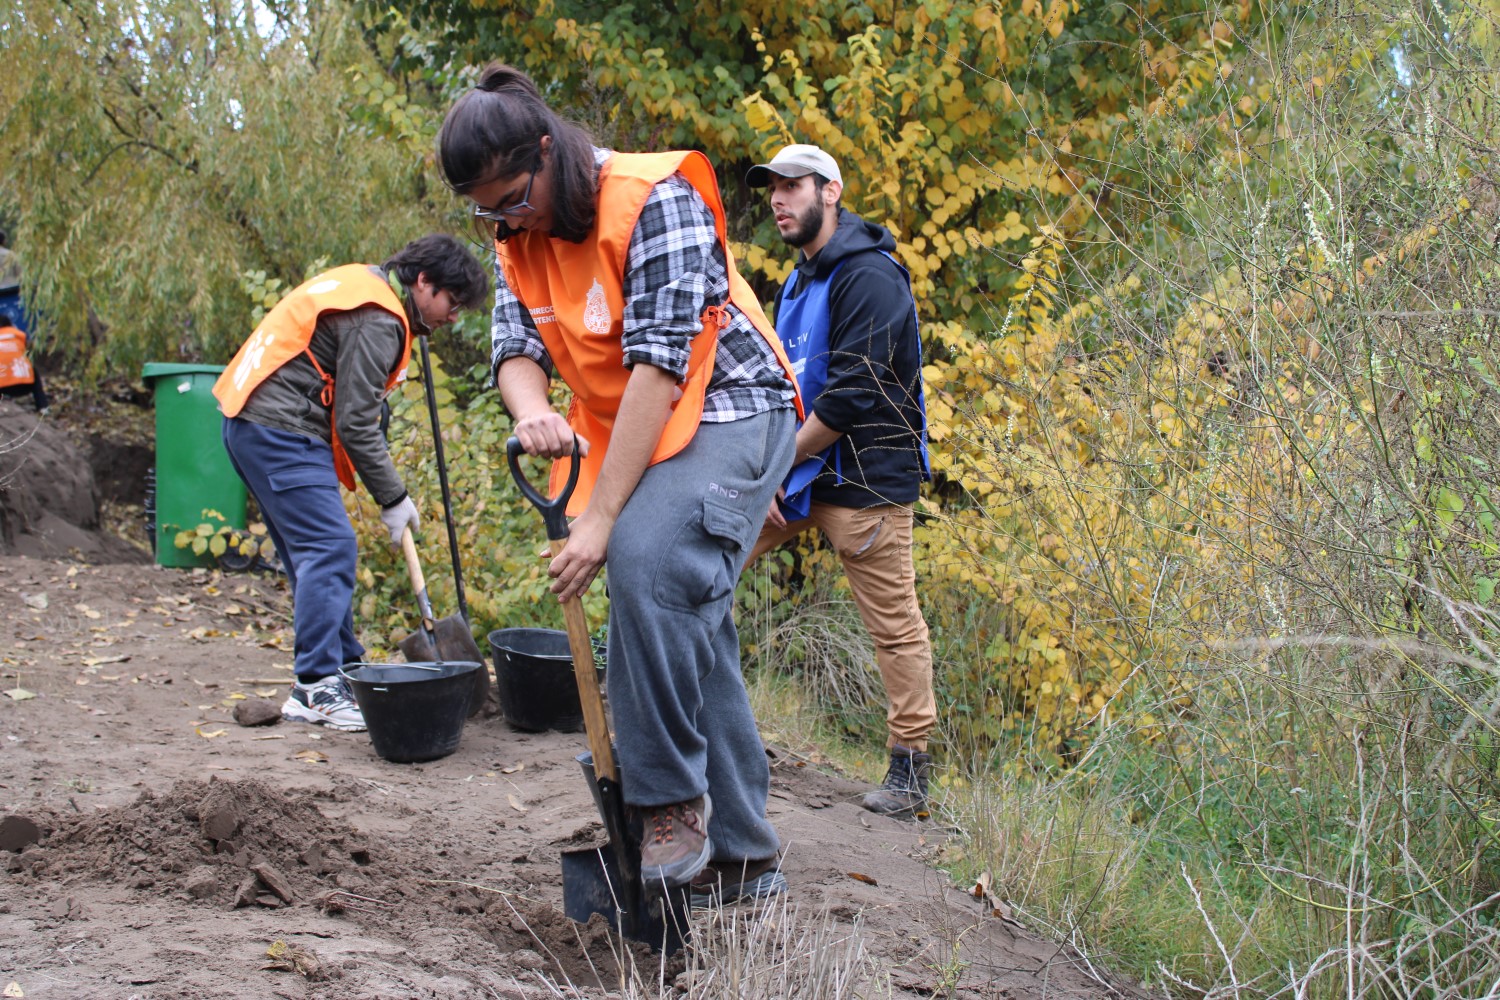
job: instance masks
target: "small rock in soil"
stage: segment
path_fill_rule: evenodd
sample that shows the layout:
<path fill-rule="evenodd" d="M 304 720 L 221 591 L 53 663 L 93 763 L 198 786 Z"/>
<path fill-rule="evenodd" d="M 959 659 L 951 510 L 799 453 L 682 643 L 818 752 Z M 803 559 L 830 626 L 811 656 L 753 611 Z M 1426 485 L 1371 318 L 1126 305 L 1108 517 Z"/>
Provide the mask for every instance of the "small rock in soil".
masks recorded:
<path fill-rule="evenodd" d="M 290 903 L 293 899 L 293 892 L 284 875 L 274 866 L 267 862 L 262 862 L 252 866 L 251 870 L 269 890 L 282 901 Z"/>
<path fill-rule="evenodd" d="M 207 839 L 217 842 L 229 841 L 240 825 L 240 817 L 231 807 L 223 807 L 204 814 L 201 821 L 201 828 L 204 835 Z"/>
<path fill-rule="evenodd" d="M 215 895 L 219 889 L 219 884 L 217 876 L 213 868 L 209 866 L 199 866 L 188 875 L 184 882 L 183 888 L 192 897 L 202 899 Z"/>
<path fill-rule="evenodd" d="M 281 720 L 281 707 L 275 702 L 268 699 L 248 699 L 237 704 L 233 711 L 233 718 L 240 726 L 249 727 L 273 724 Z"/>
<path fill-rule="evenodd" d="M 253 905 L 256 901 L 257 891 L 257 878 L 252 875 L 243 880 L 237 888 L 233 902 L 232 907 L 236 909 Z"/>
<path fill-rule="evenodd" d="M 42 832 L 39 826 L 29 818 L 17 815 L 9 815 L 0 821 L 0 850 L 18 852 L 41 839 Z"/>

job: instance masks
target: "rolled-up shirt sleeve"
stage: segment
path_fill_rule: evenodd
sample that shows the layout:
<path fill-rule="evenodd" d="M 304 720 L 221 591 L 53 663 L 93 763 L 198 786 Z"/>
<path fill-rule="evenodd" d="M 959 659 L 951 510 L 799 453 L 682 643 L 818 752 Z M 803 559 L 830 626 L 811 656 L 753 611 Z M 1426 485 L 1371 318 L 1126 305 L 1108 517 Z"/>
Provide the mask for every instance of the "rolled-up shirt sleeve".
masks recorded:
<path fill-rule="evenodd" d="M 700 194 L 679 174 L 655 184 L 641 211 L 628 248 L 624 279 L 623 362 L 628 369 L 641 362 L 668 371 L 681 380 L 686 376 L 692 340 L 702 329 L 702 313 L 707 303 L 721 304 L 728 295 L 727 273 L 714 228 L 714 217 Z"/>
<path fill-rule="evenodd" d="M 510 358 L 525 357 L 534 361 L 550 374 L 553 370 L 551 359 L 529 312 L 509 287 L 497 254 L 495 262 L 495 303 L 492 315 L 492 327 L 491 384 L 495 381 L 500 365 Z"/>

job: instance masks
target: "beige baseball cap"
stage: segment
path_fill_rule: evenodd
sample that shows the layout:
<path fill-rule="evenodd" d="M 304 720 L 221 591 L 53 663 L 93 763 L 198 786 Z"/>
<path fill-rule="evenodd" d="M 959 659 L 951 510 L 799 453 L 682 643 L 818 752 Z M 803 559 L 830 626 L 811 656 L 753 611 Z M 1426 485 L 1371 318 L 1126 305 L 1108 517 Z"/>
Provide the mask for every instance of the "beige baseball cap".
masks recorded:
<path fill-rule="evenodd" d="M 842 186 L 842 177 L 838 166 L 832 157 L 817 146 L 805 144 L 792 144 L 784 147 L 767 163 L 753 166 L 746 174 L 746 184 L 752 188 L 765 187 L 770 184 L 770 174 L 774 173 L 783 177 L 794 178 L 816 173 L 828 180 L 838 181 Z"/>

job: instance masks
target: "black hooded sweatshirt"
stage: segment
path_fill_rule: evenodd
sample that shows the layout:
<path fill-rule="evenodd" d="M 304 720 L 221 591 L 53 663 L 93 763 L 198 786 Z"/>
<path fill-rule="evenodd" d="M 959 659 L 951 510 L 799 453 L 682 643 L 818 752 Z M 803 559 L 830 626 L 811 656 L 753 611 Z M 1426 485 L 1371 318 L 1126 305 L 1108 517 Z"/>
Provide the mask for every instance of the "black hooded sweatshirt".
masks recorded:
<path fill-rule="evenodd" d="M 798 292 L 827 277 L 841 263 L 830 285 L 829 355 L 826 385 L 808 407 L 829 427 L 844 434 L 835 444 L 845 482 L 838 483 L 832 460 L 814 482 L 812 495 L 815 502 L 859 509 L 884 504 L 910 504 L 917 499 L 922 477 L 921 447 L 924 422 L 920 403 L 921 355 L 912 295 L 906 275 L 880 251 L 893 252 L 896 244 L 890 232 L 841 208 L 836 231 L 816 255 L 798 262 Z M 784 286 L 775 303 L 778 315 L 787 292 Z"/>

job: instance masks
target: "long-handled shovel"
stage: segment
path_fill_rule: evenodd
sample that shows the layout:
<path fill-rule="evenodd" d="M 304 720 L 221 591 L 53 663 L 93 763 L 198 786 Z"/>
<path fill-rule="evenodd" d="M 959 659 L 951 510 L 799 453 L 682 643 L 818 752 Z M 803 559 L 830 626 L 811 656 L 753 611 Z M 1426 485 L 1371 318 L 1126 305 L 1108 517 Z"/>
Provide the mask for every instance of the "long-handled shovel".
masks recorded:
<path fill-rule="evenodd" d="M 412 534 L 409 528 L 403 532 L 402 547 L 421 618 L 421 628 L 397 643 L 399 648 L 408 661 L 415 663 L 473 662 L 479 666 L 478 674 L 485 674 L 485 662 L 466 623 L 456 614 L 435 621 Z M 469 715 L 474 715 L 473 703 L 478 699 L 482 704 L 482 695 L 471 695 Z"/>
<path fill-rule="evenodd" d="M 630 835 L 613 747 L 581 601 L 576 595 L 562 604 L 592 763 L 593 794 L 609 839 L 609 851 L 590 850 L 563 852 L 564 907 L 567 917 L 584 923 L 595 912 L 604 914 L 623 936 L 649 944 L 655 950 L 676 951 L 686 934 L 685 893 L 677 892 L 647 900 L 640 874 L 639 841 Z M 568 480 L 560 495 L 550 501 L 531 486 L 518 466 L 523 447 L 515 436 L 507 440 L 507 458 L 518 487 L 542 514 L 553 558 L 562 551 L 570 531 L 564 511 L 578 479 L 577 440 Z M 580 757 L 588 774 L 589 762 Z"/>
<path fill-rule="evenodd" d="M 434 452 L 444 510 L 449 549 L 451 557 L 458 613 L 463 630 L 468 636 L 474 659 L 482 665 L 475 674 L 475 691 L 469 706 L 469 717 L 478 714 L 485 704 L 490 690 L 489 673 L 482 655 L 473 639 L 471 622 L 466 601 L 457 535 L 453 520 L 453 513 L 431 363 L 427 336 L 416 337 L 420 347 L 426 403 L 429 411 L 434 443 Z"/>

